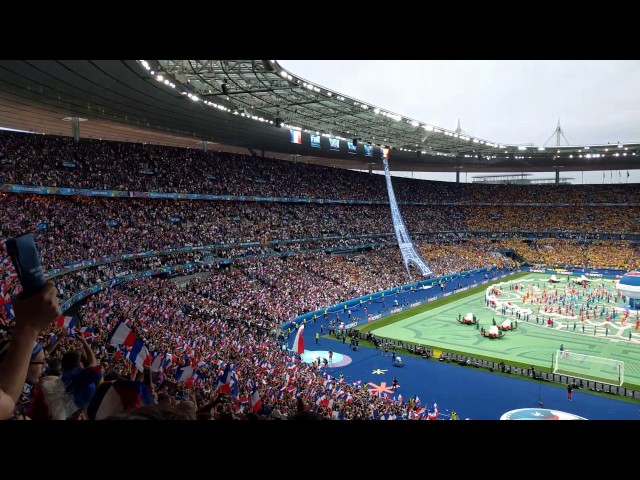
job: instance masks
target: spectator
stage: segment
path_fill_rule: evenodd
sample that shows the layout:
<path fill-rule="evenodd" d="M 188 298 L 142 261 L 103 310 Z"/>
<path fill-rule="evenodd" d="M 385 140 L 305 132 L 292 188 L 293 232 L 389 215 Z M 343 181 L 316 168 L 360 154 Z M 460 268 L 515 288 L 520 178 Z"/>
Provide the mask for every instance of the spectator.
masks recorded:
<path fill-rule="evenodd" d="M 38 334 L 60 315 L 60 311 L 56 295 L 56 290 L 52 283 L 48 282 L 38 294 L 30 297 L 18 296 L 14 304 L 15 316 L 15 325 L 13 335 L 0 361 L 0 419 L 6 419 L 12 416 L 26 380 L 38 377 L 44 366 L 44 355 L 41 344 L 37 342 Z"/>

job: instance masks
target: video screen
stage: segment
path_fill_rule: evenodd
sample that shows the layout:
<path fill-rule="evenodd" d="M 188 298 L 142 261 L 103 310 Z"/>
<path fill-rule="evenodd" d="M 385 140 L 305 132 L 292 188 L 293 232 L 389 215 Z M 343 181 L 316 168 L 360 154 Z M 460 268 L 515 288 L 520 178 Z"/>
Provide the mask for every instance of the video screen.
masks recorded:
<path fill-rule="evenodd" d="M 388 159 L 389 155 L 389 148 L 387 148 L 381 147 L 380 149 L 381 153 L 381 157 L 384 158 Z"/>
<path fill-rule="evenodd" d="M 369 156 L 372 157 L 374 153 L 373 154 L 374 150 L 373 145 L 371 145 L 365 144 L 364 147 L 365 156 Z"/>
<path fill-rule="evenodd" d="M 330 145 L 330 149 L 333 150 L 339 150 L 340 148 L 339 143 L 339 139 L 337 138 L 331 138 L 329 139 Z"/>
<path fill-rule="evenodd" d="M 321 136 L 319 135 L 314 134 L 310 134 L 310 141 L 311 147 L 318 148 L 322 147 L 321 146 Z"/>
<path fill-rule="evenodd" d="M 290 130 L 290 137 L 291 143 L 301 144 L 302 142 L 302 136 L 300 131 L 294 130 Z"/>
<path fill-rule="evenodd" d="M 348 153 L 355 154 L 357 153 L 357 146 L 355 145 L 351 142 L 347 142 L 348 148 Z"/>

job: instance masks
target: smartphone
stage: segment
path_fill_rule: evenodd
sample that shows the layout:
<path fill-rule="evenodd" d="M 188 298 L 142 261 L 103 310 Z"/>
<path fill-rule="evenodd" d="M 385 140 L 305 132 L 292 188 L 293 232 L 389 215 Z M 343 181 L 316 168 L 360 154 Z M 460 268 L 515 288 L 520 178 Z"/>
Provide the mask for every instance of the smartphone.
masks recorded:
<path fill-rule="evenodd" d="M 27 233 L 14 238 L 10 238 L 5 241 L 5 245 L 22 287 L 25 296 L 30 296 L 38 293 L 44 287 L 46 283 L 39 253 L 32 233 Z"/>

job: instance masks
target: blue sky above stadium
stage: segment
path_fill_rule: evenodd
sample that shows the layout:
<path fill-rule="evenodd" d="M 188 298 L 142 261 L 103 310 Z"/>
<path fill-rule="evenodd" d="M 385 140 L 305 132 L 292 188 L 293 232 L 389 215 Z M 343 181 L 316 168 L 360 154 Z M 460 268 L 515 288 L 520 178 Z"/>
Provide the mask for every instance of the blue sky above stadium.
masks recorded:
<path fill-rule="evenodd" d="M 553 134 L 559 118 L 565 136 L 571 145 L 640 142 L 640 61 L 636 60 L 423 60 L 279 60 L 280 64 L 295 74 L 325 87 L 415 119 L 455 131 L 459 118 L 463 131 L 488 140 L 512 144 L 556 145 L 556 138 Z M 615 183 L 627 181 L 626 172 L 606 172 L 604 180 L 601 172 L 584 172 L 584 183 Z M 562 176 L 575 177 L 574 183 L 582 183 L 582 172 L 563 172 Z M 640 170 L 631 170 L 628 182 L 640 182 Z M 450 180 L 454 174 L 441 174 L 443 179 Z M 546 177 L 551 175 L 542 173 L 535 176 Z"/>

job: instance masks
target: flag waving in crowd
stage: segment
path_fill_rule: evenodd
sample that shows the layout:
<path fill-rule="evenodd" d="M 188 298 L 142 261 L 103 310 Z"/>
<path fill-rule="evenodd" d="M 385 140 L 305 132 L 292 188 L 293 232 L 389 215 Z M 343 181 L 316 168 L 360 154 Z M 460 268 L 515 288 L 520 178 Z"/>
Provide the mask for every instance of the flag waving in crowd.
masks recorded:
<path fill-rule="evenodd" d="M 302 324 L 299 328 L 294 339 L 292 350 L 296 352 L 301 355 L 304 354 L 305 349 L 304 344 L 303 334 L 304 330 L 304 324 Z"/>

